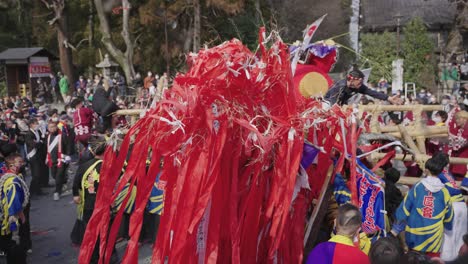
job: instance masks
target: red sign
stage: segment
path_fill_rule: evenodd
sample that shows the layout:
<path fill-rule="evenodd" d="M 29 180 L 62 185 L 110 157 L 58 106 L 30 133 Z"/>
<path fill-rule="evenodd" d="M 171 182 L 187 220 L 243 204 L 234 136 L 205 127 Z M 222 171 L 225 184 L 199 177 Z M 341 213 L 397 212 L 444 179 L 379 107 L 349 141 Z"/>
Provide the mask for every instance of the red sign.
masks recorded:
<path fill-rule="evenodd" d="M 29 66 L 29 71 L 30 77 L 47 77 L 51 74 L 51 70 L 49 64 L 39 63 L 31 63 Z"/>

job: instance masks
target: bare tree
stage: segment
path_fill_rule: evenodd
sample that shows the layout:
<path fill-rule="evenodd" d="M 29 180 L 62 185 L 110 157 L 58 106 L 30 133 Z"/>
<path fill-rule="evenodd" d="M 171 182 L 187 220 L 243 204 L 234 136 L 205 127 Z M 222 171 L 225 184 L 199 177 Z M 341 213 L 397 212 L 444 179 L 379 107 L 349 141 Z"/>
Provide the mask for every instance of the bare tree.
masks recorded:
<path fill-rule="evenodd" d="M 135 76 L 135 72 L 133 62 L 135 42 L 132 38 L 129 28 L 129 24 L 130 12 L 131 6 L 129 0 L 122 0 L 122 6 L 118 8 L 122 10 L 122 26 L 121 35 L 124 41 L 126 47 L 125 51 L 120 50 L 116 45 L 113 39 L 112 40 L 111 29 L 109 23 L 109 19 L 106 12 L 106 2 L 102 0 L 94 0 L 95 5 L 97 14 L 100 24 L 100 29 L 102 36 L 101 40 L 104 45 L 110 54 L 116 61 L 120 65 L 124 72 L 127 82 L 129 82 Z"/>
<path fill-rule="evenodd" d="M 0 9 L 8 9 L 13 7 L 17 5 L 16 0 L 0 0 Z"/>
<path fill-rule="evenodd" d="M 447 0 L 450 2 L 455 4 L 456 11 L 455 18 L 455 22 L 453 27 L 449 34 L 446 48 L 448 53 L 453 54 L 463 49 L 463 41 L 462 32 L 468 32 L 468 0 Z"/>
<path fill-rule="evenodd" d="M 89 39 L 88 44 L 90 48 L 92 48 L 94 39 L 94 5 L 93 0 L 88 0 L 89 12 L 88 19 L 89 35 Z"/>
<path fill-rule="evenodd" d="M 48 9 L 54 11 L 54 16 L 51 20 L 47 21 L 50 26 L 54 26 L 57 31 L 58 46 L 59 50 L 60 63 L 62 72 L 68 77 L 70 83 L 74 83 L 74 68 L 72 58 L 71 49 L 73 46 L 69 43 L 68 38 L 68 27 L 67 14 L 65 11 L 66 8 L 64 0 L 41 0 Z"/>
<path fill-rule="evenodd" d="M 210 7 L 214 7 L 224 11 L 228 14 L 236 14 L 243 9 L 245 0 L 207 0 L 203 2 L 205 2 L 206 6 Z M 193 51 L 198 52 L 201 46 L 201 5 L 200 0 L 192 0 L 193 4 L 194 12 L 193 39 Z M 260 8 L 260 1 L 256 0 L 256 7 Z"/>
<path fill-rule="evenodd" d="M 201 23 L 200 4 L 200 0 L 193 0 L 194 10 L 194 22 L 193 41 L 193 52 L 198 52 L 199 48 L 200 50 L 201 27 Z"/>

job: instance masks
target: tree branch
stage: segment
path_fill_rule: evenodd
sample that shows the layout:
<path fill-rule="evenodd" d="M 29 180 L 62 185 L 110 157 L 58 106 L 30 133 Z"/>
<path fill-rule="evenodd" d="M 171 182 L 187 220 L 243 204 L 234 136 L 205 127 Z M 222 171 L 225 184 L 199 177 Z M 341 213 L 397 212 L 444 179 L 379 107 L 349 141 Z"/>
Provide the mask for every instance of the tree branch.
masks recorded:
<path fill-rule="evenodd" d="M 46 9 L 50 9 L 51 7 L 51 5 L 47 2 L 49 1 L 43 0 L 40 1 L 48 8 Z"/>
<path fill-rule="evenodd" d="M 122 0 L 123 16 L 122 32 L 121 33 L 125 43 L 127 47 L 126 51 L 127 57 L 129 54 L 129 52 L 133 53 L 133 43 L 130 38 L 129 29 L 129 18 L 131 6 L 128 0 Z"/>

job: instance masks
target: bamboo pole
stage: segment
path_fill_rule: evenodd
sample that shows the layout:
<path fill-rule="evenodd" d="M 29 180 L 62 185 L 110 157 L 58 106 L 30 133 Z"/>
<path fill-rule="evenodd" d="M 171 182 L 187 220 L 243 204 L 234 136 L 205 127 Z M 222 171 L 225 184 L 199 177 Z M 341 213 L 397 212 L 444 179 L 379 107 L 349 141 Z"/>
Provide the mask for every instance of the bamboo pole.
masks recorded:
<path fill-rule="evenodd" d="M 415 127 L 416 131 L 423 131 L 425 126 L 425 124 L 423 124 L 422 115 L 422 105 L 418 105 L 418 106 L 414 112 L 415 120 Z M 426 152 L 425 141 L 425 136 L 416 136 L 416 142 L 419 149 L 421 153 L 428 153 Z"/>
<path fill-rule="evenodd" d="M 443 106 L 441 105 L 359 105 L 359 110 L 362 112 L 366 111 L 367 112 L 372 112 L 393 111 L 414 111 L 419 108 L 423 111 L 436 111 L 443 110 Z"/>
<path fill-rule="evenodd" d="M 398 182 L 399 183 L 407 185 L 414 185 L 418 183 L 419 181 L 423 179 L 423 178 L 418 177 L 402 176 L 401 176 Z M 461 185 L 461 181 L 456 181 L 458 187 L 459 186 Z"/>
<path fill-rule="evenodd" d="M 402 125 L 398 125 L 398 127 L 403 138 L 406 143 L 411 150 L 413 150 L 413 152 L 417 154 L 421 154 L 421 152 L 419 148 L 416 145 L 406 129 L 406 127 Z"/>
<path fill-rule="evenodd" d="M 371 131 L 378 133 L 381 133 L 383 128 L 379 123 L 378 118 L 380 113 L 372 113 L 370 124 Z"/>
<path fill-rule="evenodd" d="M 416 136 L 420 135 L 437 134 L 448 133 L 448 127 L 446 126 L 425 126 L 419 131 L 412 126 L 407 126 L 408 131 L 410 135 Z M 381 128 L 381 133 L 399 132 L 399 129 L 397 125 L 392 125 L 390 126 L 385 126 Z"/>
<path fill-rule="evenodd" d="M 334 166 L 332 164 L 328 169 L 326 177 L 324 182 L 322 186 L 318 202 L 314 208 L 307 224 L 306 225 L 306 230 L 304 239 L 303 244 L 305 248 L 310 235 L 313 239 L 314 243 L 315 242 L 318 231 L 320 228 L 320 224 L 323 218 L 326 211 L 326 207 L 328 207 L 328 202 L 330 199 L 332 187 L 330 184 L 333 173 Z M 312 228 L 316 229 L 311 234 Z"/>
<path fill-rule="evenodd" d="M 398 182 L 399 183 L 404 185 L 408 185 L 413 186 L 423 179 L 424 178 L 416 177 L 406 176 L 402 176 Z M 464 200 L 467 201 L 468 201 L 468 197 L 467 195 L 463 195 Z M 460 181 L 456 181 L 457 186 L 461 186 L 461 182 Z M 406 195 L 405 193 L 404 195 Z"/>
<path fill-rule="evenodd" d="M 433 138 L 448 137 L 448 133 L 428 133 L 425 131 L 411 131 L 407 132 L 409 133 L 411 137 L 416 137 L 419 135 L 423 135 L 427 138 Z M 401 133 L 399 132 L 394 132 L 386 134 L 393 136 L 397 138 L 402 138 Z"/>
<path fill-rule="evenodd" d="M 122 110 L 117 110 L 115 113 L 115 115 L 139 115 L 145 110 L 143 109 L 120 109 Z"/>
<path fill-rule="evenodd" d="M 468 164 L 468 158 L 450 157 L 450 164 Z M 413 157 L 410 155 L 396 154 L 395 158 L 393 159 L 407 161 L 412 161 Z M 369 155 L 372 160 L 379 160 L 385 157 L 386 153 L 373 153 Z M 423 154 L 419 154 L 413 159 L 417 161 L 422 161 L 424 162 L 428 160 L 431 156 Z"/>

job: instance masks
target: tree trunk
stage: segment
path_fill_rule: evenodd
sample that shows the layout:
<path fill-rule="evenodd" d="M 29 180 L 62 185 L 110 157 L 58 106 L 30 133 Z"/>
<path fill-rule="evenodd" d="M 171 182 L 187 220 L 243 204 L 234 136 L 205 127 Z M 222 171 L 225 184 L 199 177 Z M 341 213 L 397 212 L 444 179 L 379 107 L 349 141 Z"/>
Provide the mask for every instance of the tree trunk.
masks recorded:
<path fill-rule="evenodd" d="M 200 42 L 201 28 L 201 24 L 200 5 L 200 0 L 193 0 L 194 10 L 194 25 L 193 44 L 193 52 L 198 52 L 200 48 Z"/>
<path fill-rule="evenodd" d="M 260 0 L 255 0 L 255 7 L 256 11 L 255 15 L 256 19 L 256 23 L 261 23 L 263 19 L 261 9 Z"/>
<path fill-rule="evenodd" d="M 32 18 L 31 3 L 27 2 L 24 0 L 19 0 L 18 3 L 17 9 L 18 15 L 18 25 L 21 25 L 21 33 L 23 37 L 25 47 L 29 47 L 31 46 L 32 26 L 32 21 L 31 23 Z"/>
<path fill-rule="evenodd" d="M 60 63 L 62 71 L 68 78 L 70 85 L 71 91 L 75 80 L 74 72 L 74 68 L 72 58 L 71 49 L 64 44 L 68 42 L 68 33 L 67 16 L 65 8 L 61 15 L 56 24 L 58 44 Z"/>
<path fill-rule="evenodd" d="M 168 24 L 167 17 L 167 4 L 165 5 L 164 18 L 164 24 L 165 42 L 165 52 L 166 68 L 166 72 L 169 76 L 170 74 L 170 57 L 168 39 L 168 32 L 167 28 Z"/>
<path fill-rule="evenodd" d="M 54 18 L 48 22 L 50 26 L 54 25 L 57 32 L 57 37 L 59 53 L 60 64 L 62 73 L 66 75 L 68 79 L 70 84 L 74 84 L 75 79 L 73 62 L 70 47 L 68 47 L 68 29 L 67 12 L 65 4 L 65 0 L 55 0 L 51 3 L 46 0 L 41 0 L 48 9 L 54 11 Z M 71 86 L 73 90 L 73 85 L 71 85 Z"/>
<path fill-rule="evenodd" d="M 100 29 L 102 36 L 101 40 L 107 50 L 110 54 L 116 61 L 121 67 L 125 75 L 127 83 L 130 83 L 133 78 L 135 74 L 133 63 L 134 48 L 134 44 L 131 38 L 129 30 L 129 18 L 131 6 L 128 0 L 122 0 L 122 9 L 123 17 L 122 30 L 121 34 L 124 40 L 126 47 L 125 52 L 121 51 L 115 44 L 113 40 L 112 41 L 111 31 L 108 18 L 105 12 L 103 4 L 103 0 L 94 0 L 95 5 L 98 18 L 100 22 Z"/>
<path fill-rule="evenodd" d="M 126 72 L 126 78 L 128 82 L 131 78 L 132 80 L 135 75 L 135 71 L 133 66 L 134 48 L 134 44 L 135 44 L 132 39 L 129 30 L 129 24 L 130 12 L 131 6 L 129 0 L 122 0 L 123 14 L 123 26 L 122 31 L 121 33 L 123 38 L 126 45 L 125 57 L 126 61 L 128 74 Z"/>
<path fill-rule="evenodd" d="M 91 48 L 93 47 L 94 37 L 94 5 L 93 0 L 89 0 L 88 4 L 89 6 L 88 26 L 89 28 L 89 47 Z"/>
<path fill-rule="evenodd" d="M 184 45 L 184 53 L 185 53 L 189 52 L 192 45 L 192 41 L 193 39 L 192 37 L 194 33 L 193 32 L 193 21 L 194 20 L 190 19 L 189 25 L 187 29 L 184 29 L 184 40 L 185 38 Z"/>
<path fill-rule="evenodd" d="M 89 30 L 88 45 L 90 52 L 94 46 L 94 4 L 93 0 L 88 0 L 89 9 L 88 22 L 88 23 Z M 88 68 L 88 77 L 89 75 L 91 79 L 93 74 L 94 69 L 92 64 L 90 64 Z M 89 52 L 89 60 L 90 62 L 94 61 L 95 56 L 93 53 Z"/>
<path fill-rule="evenodd" d="M 447 53 L 449 53 L 449 58 L 454 54 L 458 52 L 463 52 L 463 41 L 462 32 L 468 31 L 468 1 L 464 0 L 465 1 L 457 1 L 456 6 L 456 11 L 455 24 L 449 34 L 447 42 L 446 49 Z"/>

